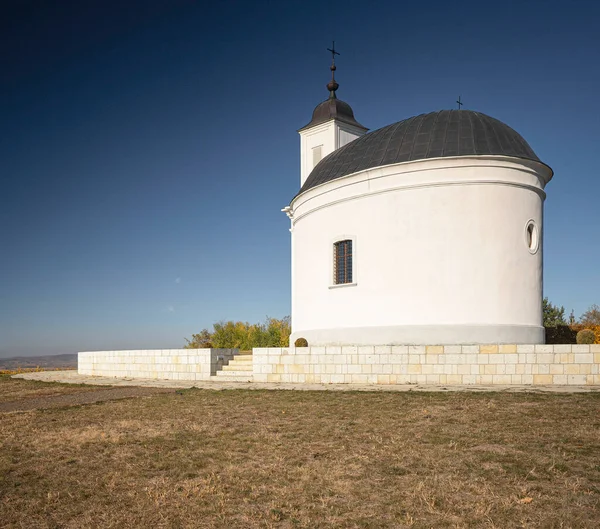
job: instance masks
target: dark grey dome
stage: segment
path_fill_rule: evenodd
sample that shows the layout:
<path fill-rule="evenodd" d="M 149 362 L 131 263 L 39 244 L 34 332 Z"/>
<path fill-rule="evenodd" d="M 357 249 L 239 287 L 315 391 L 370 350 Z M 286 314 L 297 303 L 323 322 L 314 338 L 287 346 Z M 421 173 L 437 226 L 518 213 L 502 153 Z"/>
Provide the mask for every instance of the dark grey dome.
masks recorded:
<path fill-rule="evenodd" d="M 361 128 L 366 131 L 368 129 L 356 121 L 352 109 L 349 104 L 338 99 L 334 95 L 321 103 L 314 109 L 311 121 L 299 130 L 300 131 L 318 124 L 326 122 L 333 119 Z"/>
<path fill-rule="evenodd" d="M 525 140 L 514 130 L 500 121 L 484 114 L 468 110 L 443 110 L 409 118 L 366 134 L 325 157 L 313 170 L 302 187 L 299 194 L 318 185 L 366 169 L 408 161 L 444 157 L 475 155 L 505 155 L 541 162 Z"/>

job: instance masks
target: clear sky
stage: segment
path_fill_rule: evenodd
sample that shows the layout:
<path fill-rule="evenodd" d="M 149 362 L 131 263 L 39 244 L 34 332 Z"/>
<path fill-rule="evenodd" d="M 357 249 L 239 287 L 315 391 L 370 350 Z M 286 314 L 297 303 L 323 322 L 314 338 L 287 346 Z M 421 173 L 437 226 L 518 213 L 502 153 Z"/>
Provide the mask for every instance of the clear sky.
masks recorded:
<path fill-rule="evenodd" d="M 554 169 L 555 176 L 548 186 L 545 213 L 545 295 L 578 316 L 592 303 L 600 303 L 600 61 L 599 3 L 591 1 L 399 2 L 331 1 L 237 2 L 151 1 L 22 1 L 4 5 L 0 22 L 0 129 L 0 356 L 62 353 L 93 349 L 181 347 L 185 337 L 223 319 L 256 321 L 290 314 L 289 221 L 281 211 L 299 189 L 299 129 L 309 121 L 313 108 L 327 97 L 331 39 L 336 40 L 338 97 L 351 104 L 358 120 L 372 130 L 417 114 L 454 107 L 459 94 L 467 107 L 503 120 L 525 137 L 541 159 Z"/>

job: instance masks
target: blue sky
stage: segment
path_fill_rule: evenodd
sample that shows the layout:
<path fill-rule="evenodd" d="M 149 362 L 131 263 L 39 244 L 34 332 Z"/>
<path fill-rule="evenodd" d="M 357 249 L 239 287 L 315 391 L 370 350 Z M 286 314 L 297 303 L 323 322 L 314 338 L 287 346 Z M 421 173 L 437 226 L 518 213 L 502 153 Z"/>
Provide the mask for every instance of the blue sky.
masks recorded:
<path fill-rule="evenodd" d="M 422 113 L 454 106 L 459 93 L 466 107 L 501 119 L 524 136 L 542 160 L 556 171 L 548 187 L 545 214 L 545 294 L 578 316 L 592 303 L 600 303 L 600 177 L 597 160 L 600 141 L 600 35 L 596 29 L 600 8 L 597 2 L 351 2 L 215 2 L 171 1 L 13 2 L 0 16 L 1 61 L 0 102 L 0 356 L 72 352 L 89 349 L 180 347 L 186 337 L 221 319 L 257 321 L 290 313 L 288 218 L 280 212 L 299 188 L 299 140 L 296 130 L 308 122 L 314 107 L 327 96 L 330 57 L 326 49 L 334 38 L 341 54 L 337 62 L 338 96 L 352 105 L 357 119 L 371 130 Z"/>

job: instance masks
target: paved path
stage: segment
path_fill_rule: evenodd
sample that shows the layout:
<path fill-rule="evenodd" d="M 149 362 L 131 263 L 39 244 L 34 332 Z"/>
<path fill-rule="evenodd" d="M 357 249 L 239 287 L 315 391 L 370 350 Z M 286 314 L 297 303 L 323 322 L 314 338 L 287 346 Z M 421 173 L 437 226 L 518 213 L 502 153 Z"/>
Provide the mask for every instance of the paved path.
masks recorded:
<path fill-rule="evenodd" d="M 140 387 L 117 387 L 95 388 L 91 385 L 88 391 L 58 395 L 48 395 L 44 396 L 23 398 L 15 401 L 0 402 L 0 413 L 20 411 L 28 411 L 38 409 L 61 408 L 61 407 L 81 405 L 120 399 L 151 396 L 160 393 L 171 393 L 178 390 L 170 388 Z"/>
<path fill-rule="evenodd" d="M 75 369 L 67 371 L 52 371 L 17 374 L 12 377 L 30 380 L 78 384 L 164 388 L 193 388 L 216 390 L 246 389 L 259 390 L 293 390 L 316 391 L 394 391 L 398 392 L 417 391 L 425 392 L 456 391 L 482 392 L 487 391 L 520 392 L 542 392 L 567 393 L 600 392 L 600 386 L 556 386 L 496 385 L 492 386 L 472 385 L 422 385 L 418 384 L 396 385 L 344 384 L 311 384 L 277 383 L 233 382 L 209 381 L 184 381 L 103 377 L 79 375 Z"/>

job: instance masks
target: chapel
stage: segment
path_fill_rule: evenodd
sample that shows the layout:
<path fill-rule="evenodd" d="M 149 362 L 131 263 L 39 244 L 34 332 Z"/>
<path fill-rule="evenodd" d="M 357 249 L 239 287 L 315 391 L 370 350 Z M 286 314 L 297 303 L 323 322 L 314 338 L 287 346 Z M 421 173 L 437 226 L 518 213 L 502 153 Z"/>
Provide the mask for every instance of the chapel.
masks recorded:
<path fill-rule="evenodd" d="M 332 59 L 329 97 L 315 107 L 310 122 L 300 129 L 300 190 L 283 210 L 291 220 L 292 345 L 301 337 L 311 346 L 344 345 L 463 344 L 544 344 L 542 317 L 544 188 L 554 174 L 517 131 L 493 117 L 471 110 L 441 110 L 410 117 L 371 132 L 355 118 L 352 107 L 337 97 L 336 66 Z"/>

